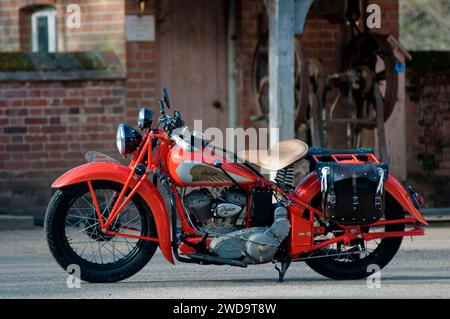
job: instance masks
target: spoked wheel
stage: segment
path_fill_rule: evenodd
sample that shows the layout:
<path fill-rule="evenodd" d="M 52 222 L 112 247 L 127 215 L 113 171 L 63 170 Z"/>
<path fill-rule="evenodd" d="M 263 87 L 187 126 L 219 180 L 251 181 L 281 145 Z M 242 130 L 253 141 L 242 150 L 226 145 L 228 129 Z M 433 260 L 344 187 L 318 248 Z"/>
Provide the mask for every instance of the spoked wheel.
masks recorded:
<path fill-rule="evenodd" d="M 360 106 L 365 102 L 373 105 L 373 100 L 371 91 L 375 82 L 379 84 L 380 89 L 383 100 L 384 112 L 384 119 L 387 120 L 393 112 L 397 100 L 398 78 L 399 74 L 395 71 L 397 61 L 393 49 L 389 43 L 386 36 L 374 34 L 365 34 L 356 37 L 346 50 L 343 65 L 343 70 L 351 69 L 355 69 L 362 73 L 362 78 L 361 89 L 354 91 L 355 102 Z"/>
<path fill-rule="evenodd" d="M 50 201 L 45 218 L 45 230 L 50 250 L 57 262 L 65 269 L 70 265 L 79 265 L 81 273 L 81 279 L 90 282 L 116 282 L 127 278 L 133 275 L 143 268 L 152 257 L 157 247 L 157 243 L 139 239 L 108 235 L 102 232 L 89 189 L 85 182 L 57 190 Z M 142 236 L 157 237 L 155 224 L 151 212 L 141 197 L 136 193 L 110 228 L 111 231 Z M 109 216 L 118 194 L 122 190 L 122 185 L 116 183 L 104 181 L 97 181 L 92 183 L 97 201 L 104 221 Z"/>
<path fill-rule="evenodd" d="M 375 124 L 377 109 L 374 96 L 375 83 L 377 84 L 382 98 L 383 115 L 384 121 L 387 121 L 394 109 L 397 101 L 398 79 L 399 75 L 395 70 L 397 61 L 392 48 L 388 42 L 386 36 L 373 34 L 363 34 L 352 41 L 347 48 L 343 65 L 344 70 L 352 69 L 360 74 L 360 81 L 358 84 L 358 89 L 353 90 L 353 98 L 355 106 L 354 117 L 358 119 L 374 119 Z M 353 125 L 352 130 L 352 147 L 365 147 L 374 145 L 374 125 Z"/>
<path fill-rule="evenodd" d="M 402 237 L 393 237 L 367 241 L 360 239 L 353 240 L 347 247 L 340 243 L 329 246 L 310 255 L 305 261 L 308 266 L 321 275 L 334 279 L 342 280 L 361 279 L 367 277 L 372 273 L 369 266 L 375 265 L 381 269 L 387 265 L 398 251 L 402 241 Z M 396 203 L 390 197 L 386 197 L 385 219 L 397 219 L 404 218 L 404 213 L 401 206 Z M 393 224 L 389 225 L 377 227 L 367 227 L 363 228 L 363 232 L 403 231 L 405 227 L 404 224 Z M 341 234 L 339 230 L 328 235 L 328 239 Z M 323 237 L 314 238 L 316 242 L 327 238 Z"/>
<path fill-rule="evenodd" d="M 266 31 L 260 38 L 258 42 L 253 55 L 252 68 L 251 88 L 258 114 L 256 117 L 251 117 L 255 120 L 263 120 L 268 121 L 269 117 L 269 93 L 268 44 L 268 34 Z M 307 110 L 309 95 L 309 73 L 305 50 L 300 37 L 297 37 L 295 41 L 295 114 L 295 129 L 297 130 L 301 123 L 305 122 L 307 117 Z"/>
<path fill-rule="evenodd" d="M 347 124 L 347 140 L 349 148 L 374 147 L 377 134 L 384 130 L 384 123 L 391 116 L 397 101 L 399 75 L 396 70 L 397 62 L 392 46 L 385 35 L 371 34 L 362 34 L 351 41 L 346 48 L 340 73 L 329 75 L 323 74 L 323 68 L 311 64 L 317 71 L 318 75 L 312 72 L 312 91 L 315 97 L 313 101 L 318 105 L 319 113 L 319 124 L 311 127 L 311 135 L 320 142 L 315 144 L 327 148 L 327 126 L 332 125 L 334 120 L 337 124 Z M 330 116 L 336 106 L 346 116 Z M 378 135 L 379 148 L 388 148 Z M 328 107 L 327 101 L 330 96 L 330 91 L 334 102 Z M 378 104 L 375 97 L 377 92 L 380 96 Z"/>

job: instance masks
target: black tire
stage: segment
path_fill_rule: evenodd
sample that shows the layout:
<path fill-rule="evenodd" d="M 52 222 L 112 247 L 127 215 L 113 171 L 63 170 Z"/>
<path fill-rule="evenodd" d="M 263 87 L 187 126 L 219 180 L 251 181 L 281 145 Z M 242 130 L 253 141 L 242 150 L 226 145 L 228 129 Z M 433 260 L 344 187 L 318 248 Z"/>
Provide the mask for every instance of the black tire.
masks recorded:
<path fill-rule="evenodd" d="M 91 262 L 81 257 L 73 250 L 66 237 L 65 228 L 66 217 L 71 207 L 79 197 L 89 192 L 87 183 L 82 183 L 63 188 L 56 191 L 50 201 L 47 208 L 44 222 L 46 237 L 51 252 L 58 264 L 65 270 L 71 265 L 75 264 L 80 267 L 80 276 L 82 280 L 94 283 L 107 283 L 121 281 L 135 274 L 143 268 L 150 260 L 154 254 L 158 246 L 156 242 L 137 240 L 135 246 L 129 255 L 118 261 L 102 264 Z M 141 236 L 157 237 L 156 228 L 152 213 L 140 196 L 136 193 L 131 201 L 136 207 L 141 218 Z M 96 181 L 92 183 L 94 189 L 107 189 L 118 192 L 122 189 L 122 185 L 113 182 L 105 181 Z"/>
<path fill-rule="evenodd" d="M 366 278 L 372 273 L 368 271 L 368 265 L 377 265 L 381 270 L 390 262 L 397 252 L 401 245 L 403 237 L 383 238 L 377 248 L 370 254 L 367 257 L 350 262 L 341 262 L 331 258 L 315 259 L 305 260 L 306 264 L 316 272 L 328 278 L 339 280 L 353 280 Z M 386 204 L 385 217 L 387 220 L 392 219 L 399 219 L 404 218 L 405 214 L 402 208 L 393 198 L 388 195 L 386 198 Z M 385 231 L 402 231 L 406 228 L 404 224 L 385 225 Z"/>

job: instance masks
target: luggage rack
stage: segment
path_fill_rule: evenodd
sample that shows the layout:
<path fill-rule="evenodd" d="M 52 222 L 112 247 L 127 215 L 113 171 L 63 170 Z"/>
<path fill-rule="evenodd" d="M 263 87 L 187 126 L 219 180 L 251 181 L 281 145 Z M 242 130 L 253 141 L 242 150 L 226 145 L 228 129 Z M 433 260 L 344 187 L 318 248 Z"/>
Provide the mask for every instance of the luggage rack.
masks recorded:
<path fill-rule="evenodd" d="M 321 162 L 333 162 L 341 164 L 381 164 L 374 154 L 331 154 L 329 155 L 313 155 L 312 157 L 316 163 Z"/>
<path fill-rule="evenodd" d="M 312 161 L 314 167 L 316 163 L 323 162 L 331 162 L 343 164 L 380 164 L 380 162 L 377 157 L 376 157 L 372 148 L 365 148 L 342 150 L 332 150 L 313 147 L 308 150 L 308 156 Z"/>

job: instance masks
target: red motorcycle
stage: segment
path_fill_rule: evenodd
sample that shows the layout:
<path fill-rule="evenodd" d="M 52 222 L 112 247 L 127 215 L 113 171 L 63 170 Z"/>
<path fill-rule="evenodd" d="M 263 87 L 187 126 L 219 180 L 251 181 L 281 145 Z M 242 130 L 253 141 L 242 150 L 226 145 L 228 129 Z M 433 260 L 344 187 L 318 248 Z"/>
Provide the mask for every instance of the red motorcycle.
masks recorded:
<path fill-rule="evenodd" d="M 178 110 L 171 116 L 165 112 L 171 106 L 165 89 L 160 104 L 160 119 L 155 127 L 151 110 L 141 108 L 138 119 L 138 126 L 142 133 L 125 124 L 120 124 L 117 133 L 117 148 L 122 156 L 133 154 L 128 167 L 101 153 L 87 152 L 88 163 L 72 169 L 57 179 L 52 185 L 56 190 L 48 205 L 45 218 L 45 227 L 48 244 L 55 259 L 65 269 L 74 263 L 80 267 L 82 280 L 93 282 L 116 282 L 134 275 L 148 263 L 158 247 L 169 263 L 180 262 L 245 267 L 249 265 L 273 262 L 282 280 L 291 262 L 303 261 L 319 274 L 336 279 L 360 279 L 371 274 L 372 265 L 377 265 L 380 269 L 387 265 L 399 249 L 403 237 L 424 235 L 423 225 L 428 225 L 418 210 L 422 203 L 422 198 L 409 187 L 405 189 L 389 171 L 387 165 L 378 161 L 372 149 L 360 149 L 337 151 L 313 148 L 298 140 L 282 141 L 273 148 L 279 152 L 275 161 L 272 152 L 244 151 L 237 155 L 215 146 L 204 138 L 202 134 L 194 132 L 185 137 L 184 123 Z M 293 187 L 293 164 L 301 160 L 309 160 L 310 172 L 297 186 Z M 277 171 L 275 180 L 271 181 L 262 175 L 257 167 Z"/>

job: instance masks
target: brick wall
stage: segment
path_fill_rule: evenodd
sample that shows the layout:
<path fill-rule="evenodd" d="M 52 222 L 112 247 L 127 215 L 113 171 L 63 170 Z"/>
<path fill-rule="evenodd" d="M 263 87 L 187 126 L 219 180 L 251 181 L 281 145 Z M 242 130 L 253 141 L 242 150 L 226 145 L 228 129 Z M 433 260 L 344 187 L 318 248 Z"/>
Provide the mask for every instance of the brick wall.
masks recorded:
<path fill-rule="evenodd" d="M 31 49 L 30 42 L 30 17 L 36 5 L 48 5 L 52 6 L 56 9 L 57 17 L 57 33 L 58 51 L 62 52 L 71 51 L 114 50 L 123 63 L 125 62 L 124 28 L 125 23 L 124 14 L 124 0 L 98 0 L 94 1 L 86 0 L 79 0 L 75 1 L 67 0 L 56 1 L 48 0 L 0 0 L 0 51 L 28 51 Z M 77 29 L 75 28 L 71 29 L 66 27 L 66 21 L 68 13 L 66 14 L 67 6 L 73 3 L 79 4 L 81 11 L 81 28 Z"/>
<path fill-rule="evenodd" d="M 113 49 L 122 61 L 124 68 L 128 68 L 127 79 L 87 81 L 18 81 L 0 82 L 0 200 L 2 204 L 0 213 L 31 214 L 39 221 L 42 217 L 51 192 L 50 185 L 54 179 L 67 170 L 84 162 L 83 156 L 86 151 L 96 150 L 118 158 L 115 143 L 115 134 L 118 123 L 122 122 L 135 123 L 139 107 L 154 102 L 156 79 L 155 42 L 125 42 L 125 14 L 138 15 L 137 6 L 135 0 L 104 0 L 98 1 L 78 0 L 82 13 L 82 29 L 65 29 L 66 5 L 73 1 L 16 1 L 0 0 L 0 51 L 31 51 L 29 34 L 30 28 L 30 15 L 34 8 L 28 5 L 51 4 L 57 9 L 58 41 L 58 51 L 88 51 Z M 154 14 L 154 5 L 151 1 L 143 14 Z"/>
<path fill-rule="evenodd" d="M 406 100 L 406 106 L 407 156 L 408 180 L 426 199 L 425 203 L 430 207 L 450 206 L 450 198 L 449 194 L 450 184 L 450 74 L 450 52 L 434 52 L 412 52 L 413 59 L 408 66 L 408 76 Z"/>
<path fill-rule="evenodd" d="M 50 185 L 54 179 L 69 168 L 84 163 L 83 153 L 90 150 L 97 150 L 118 157 L 115 145 L 115 132 L 117 124 L 122 121 L 125 114 L 125 84 L 123 80 L 98 80 L 100 81 L 38 82 L 0 82 L 0 192 L 1 212 L 11 214 L 31 214 L 40 219 L 50 196 Z"/>
<path fill-rule="evenodd" d="M 409 78 L 408 85 L 408 102 L 407 107 L 409 111 L 407 119 L 408 130 L 414 133 L 409 135 L 407 144 L 408 150 L 409 173 L 416 174 L 426 170 L 431 170 L 438 175 L 446 175 L 450 176 L 450 124 L 450 80 L 448 76 L 432 74 L 428 74 L 420 78 L 414 77 Z"/>
<path fill-rule="evenodd" d="M 248 126 L 255 125 L 249 119 L 250 116 L 256 114 L 251 88 L 251 73 L 253 54 L 258 41 L 259 28 L 262 20 L 265 16 L 265 3 L 261 0 L 242 0 L 237 2 L 236 9 L 236 77 L 238 113 L 237 123 L 241 125 Z"/>
<path fill-rule="evenodd" d="M 58 24 L 62 30 L 58 37 L 60 50 L 65 51 L 114 50 L 124 65 L 125 61 L 125 52 L 124 37 L 125 21 L 124 10 L 125 4 L 124 0 L 98 0 L 94 1 L 88 0 L 79 0 L 75 1 L 69 0 L 63 0 L 64 5 L 60 5 L 58 9 Z M 76 3 L 80 5 L 81 11 L 81 29 L 70 29 L 64 27 L 67 14 L 65 14 L 66 6 L 71 3 Z"/>
<path fill-rule="evenodd" d="M 139 107 L 147 107 L 151 104 L 153 109 L 156 107 L 156 96 L 160 96 L 160 91 L 156 92 L 157 83 L 158 75 L 157 77 L 156 45 L 155 41 L 126 41 L 126 54 L 127 58 L 126 62 L 127 76 L 127 99 L 126 103 L 127 111 L 127 122 L 135 124 Z M 135 1 L 129 0 L 126 3 L 126 15 L 138 15 L 137 6 Z M 155 5 L 154 0 L 146 3 L 144 15 L 151 15 L 155 14 Z"/>

